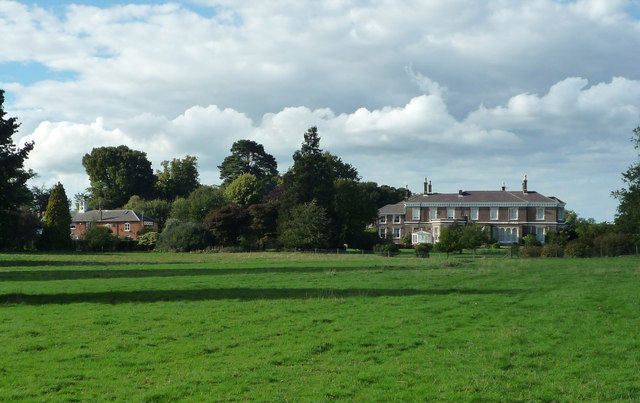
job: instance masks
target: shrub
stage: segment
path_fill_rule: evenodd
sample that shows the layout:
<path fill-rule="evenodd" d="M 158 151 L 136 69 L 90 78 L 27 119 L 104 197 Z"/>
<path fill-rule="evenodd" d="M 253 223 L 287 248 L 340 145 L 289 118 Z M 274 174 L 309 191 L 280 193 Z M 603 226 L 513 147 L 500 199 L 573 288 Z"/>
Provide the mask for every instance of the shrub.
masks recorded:
<path fill-rule="evenodd" d="M 404 248 L 410 248 L 413 246 L 412 243 L 412 234 L 409 232 L 407 232 L 403 235 L 402 240 L 402 244 Z"/>
<path fill-rule="evenodd" d="M 391 257 L 397 255 L 399 252 L 399 248 L 396 244 L 392 243 L 381 243 L 383 244 L 378 244 L 373 247 L 374 252 L 379 255 L 383 256 L 387 256 Z"/>
<path fill-rule="evenodd" d="M 539 240 L 537 238 L 535 234 L 529 234 L 523 237 L 523 241 L 525 246 L 540 246 L 541 244 Z"/>
<path fill-rule="evenodd" d="M 78 244 L 78 246 L 87 250 L 96 251 L 112 251 L 116 249 L 119 241 L 118 237 L 113 234 L 111 229 L 105 226 L 93 225 L 88 228 L 84 234 L 83 240 L 84 242 Z"/>
<path fill-rule="evenodd" d="M 520 250 L 520 256 L 524 258 L 533 258 L 540 257 L 542 248 L 540 246 L 532 245 L 524 245 Z"/>
<path fill-rule="evenodd" d="M 520 245 L 516 243 L 515 243 L 510 246 L 510 251 L 511 257 L 516 257 L 520 255 Z"/>
<path fill-rule="evenodd" d="M 570 236 L 568 232 L 564 230 L 554 230 L 546 232 L 545 239 L 547 245 L 551 244 L 552 245 L 559 245 L 563 247 L 566 246 Z"/>
<path fill-rule="evenodd" d="M 565 256 L 573 258 L 585 258 L 591 256 L 591 248 L 583 242 L 577 241 L 572 241 L 567 244 L 564 250 Z"/>
<path fill-rule="evenodd" d="M 136 235 L 137 235 L 139 240 L 142 235 L 143 235 L 154 232 L 158 233 L 159 232 L 158 229 L 152 226 L 145 226 L 139 230 L 138 231 Z"/>
<path fill-rule="evenodd" d="M 418 257 L 424 258 L 428 258 L 429 257 L 429 253 L 433 245 L 429 244 L 421 243 L 420 244 L 416 244 L 414 248 L 415 255 Z"/>
<path fill-rule="evenodd" d="M 159 232 L 148 232 L 144 234 L 139 236 L 138 241 L 138 246 L 143 249 L 147 250 L 151 250 L 155 248 L 157 244 L 159 236 Z"/>
<path fill-rule="evenodd" d="M 495 242 L 491 244 L 491 248 L 494 249 L 500 249 L 500 244 L 497 242 Z"/>
<path fill-rule="evenodd" d="M 210 244 L 210 235 L 206 228 L 203 224 L 187 222 L 186 223 L 178 222 L 172 222 L 172 220 L 168 220 L 164 230 L 159 236 L 156 246 L 157 250 L 166 251 L 186 252 L 199 249 L 203 249 Z"/>
<path fill-rule="evenodd" d="M 629 253 L 632 251 L 633 242 L 630 236 L 626 234 L 616 233 L 609 233 L 598 236 L 594 240 L 594 252 L 603 256 L 618 256 Z"/>
<path fill-rule="evenodd" d="M 541 256 L 546 258 L 557 257 L 563 257 L 564 253 L 564 249 L 561 245 L 557 244 L 547 244 L 542 247 L 541 254 Z"/>

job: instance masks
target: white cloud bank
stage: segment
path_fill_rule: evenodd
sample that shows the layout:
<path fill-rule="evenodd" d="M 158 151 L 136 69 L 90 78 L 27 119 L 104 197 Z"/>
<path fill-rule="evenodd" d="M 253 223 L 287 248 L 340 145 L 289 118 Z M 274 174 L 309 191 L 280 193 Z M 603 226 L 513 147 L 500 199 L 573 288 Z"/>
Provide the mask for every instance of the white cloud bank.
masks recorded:
<path fill-rule="evenodd" d="M 612 220 L 616 204 L 608 193 L 620 186 L 620 172 L 637 157 L 628 138 L 640 119 L 640 24 L 631 13 L 634 2 L 598 0 L 517 2 L 461 0 L 451 1 L 379 2 L 327 1 L 321 2 L 197 0 L 201 6 L 212 6 L 212 16 L 197 15 L 187 4 L 131 5 L 105 8 L 69 5 L 59 13 L 13 1 L 0 1 L 0 86 L 9 94 L 8 112 L 22 121 L 21 140 L 37 142 L 28 163 L 48 186 L 60 179 L 72 194 L 88 185 L 80 159 L 94 147 L 122 144 L 147 152 L 157 169 L 161 160 L 192 154 L 198 156 L 203 183 L 218 183 L 217 167 L 235 140 L 248 137 L 264 144 L 285 170 L 307 127 L 319 126 L 322 147 L 356 165 L 365 179 L 420 190 L 423 176 L 432 178 L 437 190 L 498 188 L 502 179 L 514 190 L 526 172 L 532 188 L 561 198 L 582 215 Z M 2 81 L 3 63 L 35 64 L 55 72 L 69 72 L 67 80 L 49 78 Z"/>

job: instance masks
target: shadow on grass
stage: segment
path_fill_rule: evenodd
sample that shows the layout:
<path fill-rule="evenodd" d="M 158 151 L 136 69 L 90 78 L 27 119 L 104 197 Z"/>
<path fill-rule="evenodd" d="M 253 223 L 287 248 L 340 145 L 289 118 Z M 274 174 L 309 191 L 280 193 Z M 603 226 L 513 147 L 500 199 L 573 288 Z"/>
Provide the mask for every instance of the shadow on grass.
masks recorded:
<path fill-rule="evenodd" d="M 52 266 L 56 267 L 61 266 L 122 266 L 148 264 L 180 264 L 191 263 L 189 262 L 175 262 L 171 261 L 165 262 L 136 262 L 108 261 L 78 260 L 0 260 L 0 267 L 43 267 Z"/>
<path fill-rule="evenodd" d="M 112 270 L 76 270 L 14 271 L 0 272 L 0 282 L 17 281 L 48 281 L 82 279 L 136 278 L 149 277 L 169 277 L 223 275 L 241 275 L 275 273 L 299 273 L 336 272 L 382 270 L 382 267 L 337 267 L 333 266 L 317 267 L 300 267 L 290 266 L 285 267 L 243 268 L 228 268 L 214 269 L 200 268 L 178 269 L 134 269 Z M 411 268 L 397 268 L 402 270 L 418 268 Z"/>
<path fill-rule="evenodd" d="M 89 293 L 28 294 L 21 293 L 5 294 L 0 294 L 0 303 L 37 305 L 83 303 L 99 303 L 106 304 L 190 301 L 225 300 L 242 300 L 240 301 L 291 299 L 336 299 L 358 297 L 394 297 L 424 295 L 448 295 L 452 294 L 471 295 L 503 294 L 508 295 L 520 293 L 525 290 L 511 289 L 466 289 L 462 288 L 440 289 L 382 289 L 368 288 L 340 289 L 318 288 L 217 288 L 219 289 L 122 291 Z"/>

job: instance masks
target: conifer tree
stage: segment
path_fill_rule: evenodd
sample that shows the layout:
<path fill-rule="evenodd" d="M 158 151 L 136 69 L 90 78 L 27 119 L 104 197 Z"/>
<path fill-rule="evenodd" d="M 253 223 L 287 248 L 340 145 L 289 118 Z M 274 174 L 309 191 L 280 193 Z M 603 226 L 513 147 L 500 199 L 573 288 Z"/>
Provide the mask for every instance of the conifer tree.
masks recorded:
<path fill-rule="evenodd" d="M 73 244 L 70 235 L 70 230 L 71 216 L 69 208 L 69 203 L 63 185 L 59 183 L 52 188 L 44 218 L 44 224 L 43 233 L 40 242 L 41 248 L 51 250 L 64 250 L 71 249 Z"/>

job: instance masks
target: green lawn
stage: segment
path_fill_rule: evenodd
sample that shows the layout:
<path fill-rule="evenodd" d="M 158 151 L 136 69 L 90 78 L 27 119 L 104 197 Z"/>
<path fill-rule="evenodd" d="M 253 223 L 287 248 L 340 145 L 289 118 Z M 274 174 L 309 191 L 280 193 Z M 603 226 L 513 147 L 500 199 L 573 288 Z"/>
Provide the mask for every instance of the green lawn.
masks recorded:
<path fill-rule="evenodd" d="M 181 254 L 135 253 L 94 255 L 86 254 L 0 254 L 0 401 L 27 400 L 212 401 L 408 401 L 439 400 L 462 401 L 639 401 L 640 395 L 640 259 L 636 257 L 601 259 L 527 259 L 451 257 L 413 258 L 407 253 L 393 259 L 367 255 L 258 254 Z"/>

